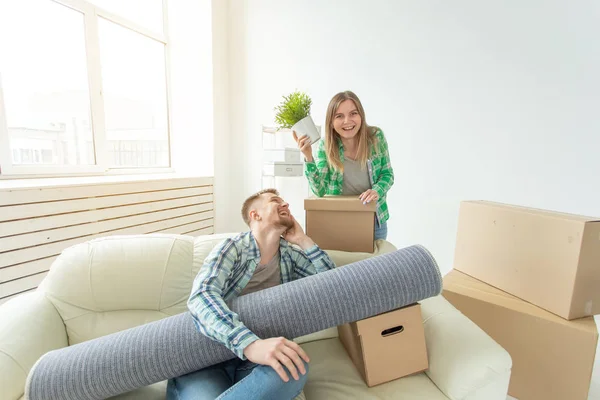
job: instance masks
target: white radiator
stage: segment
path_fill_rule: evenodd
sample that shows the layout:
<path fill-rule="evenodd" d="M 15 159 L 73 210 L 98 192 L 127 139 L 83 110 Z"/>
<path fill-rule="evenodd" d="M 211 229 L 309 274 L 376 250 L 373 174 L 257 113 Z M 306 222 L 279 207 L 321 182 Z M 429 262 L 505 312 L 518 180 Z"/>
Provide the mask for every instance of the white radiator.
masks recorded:
<path fill-rule="evenodd" d="M 17 187 L 11 187 L 10 181 L 0 182 L 0 304 L 17 295 L 35 289 L 47 274 L 53 261 L 67 247 L 103 236 L 162 232 L 197 236 L 214 233 L 213 177 L 157 178 L 146 179 L 141 175 L 138 180 L 124 180 L 117 182 L 104 182 L 74 183 L 36 185 L 34 181 L 26 187 L 22 184 Z"/>

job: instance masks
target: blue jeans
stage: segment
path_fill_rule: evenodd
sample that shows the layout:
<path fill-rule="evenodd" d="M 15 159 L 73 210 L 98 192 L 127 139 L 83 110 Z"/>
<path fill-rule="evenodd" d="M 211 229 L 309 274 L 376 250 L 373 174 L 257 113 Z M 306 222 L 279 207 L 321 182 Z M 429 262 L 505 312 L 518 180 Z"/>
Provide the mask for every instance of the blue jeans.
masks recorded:
<path fill-rule="evenodd" d="M 387 239 L 387 222 L 380 224 L 378 223 L 377 219 L 375 219 L 375 223 L 374 240 L 383 239 Z"/>
<path fill-rule="evenodd" d="M 167 400 L 212 400 L 216 399 L 229 400 L 243 399 L 248 400 L 291 400 L 300 394 L 307 380 L 308 366 L 305 362 L 307 374 L 303 375 L 298 371 L 300 379 L 296 381 L 286 369 L 289 379 L 286 384 L 270 366 L 258 365 L 246 360 L 236 358 L 186 375 L 169 380 L 167 387 Z"/>

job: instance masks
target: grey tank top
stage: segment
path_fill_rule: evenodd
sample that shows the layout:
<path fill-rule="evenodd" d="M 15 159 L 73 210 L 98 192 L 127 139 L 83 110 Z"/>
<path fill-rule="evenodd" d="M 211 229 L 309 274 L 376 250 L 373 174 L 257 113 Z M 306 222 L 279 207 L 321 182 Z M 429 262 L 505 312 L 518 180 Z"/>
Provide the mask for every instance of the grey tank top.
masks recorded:
<path fill-rule="evenodd" d="M 366 166 L 362 170 L 360 162 L 345 158 L 343 162 L 344 165 L 342 195 L 358 195 L 371 188 L 368 170 Z"/>
<path fill-rule="evenodd" d="M 266 265 L 258 264 L 250 280 L 240 294 L 240 296 L 275 286 L 281 284 L 280 259 L 280 255 L 278 251 L 273 258 Z"/>

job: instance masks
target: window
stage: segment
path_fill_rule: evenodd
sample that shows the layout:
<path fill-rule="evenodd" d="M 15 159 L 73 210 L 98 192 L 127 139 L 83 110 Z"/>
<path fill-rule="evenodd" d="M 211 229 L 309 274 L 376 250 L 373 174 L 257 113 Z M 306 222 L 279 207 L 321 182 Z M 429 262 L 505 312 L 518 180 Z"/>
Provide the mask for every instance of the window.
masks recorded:
<path fill-rule="evenodd" d="M 167 42 L 163 19 L 164 0 L 21 0 L 17 1 L 0 1 L 0 159 L 1 175 L 37 174 L 99 173 L 111 170 L 129 168 L 161 168 L 170 166 L 169 137 Z"/>
<path fill-rule="evenodd" d="M 126 161 L 111 163 L 111 167 L 127 166 L 132 167 L 153 165 L 142 163 L 142 148 L 153 144 L 168 145 L 167 136 L 167 97 L 165 81 L 164 46 L 157 42 L 148 40 L 141 35 L 101 18 L 99 22 L 100 56 L 102 60 L 102 77 L 103 75 L 106 138 L 109 143 L 127 142 L 131 144 L 131 156 Z M 168 166 L 169 160 L 166 158 L 154 166 Z"/>
<path fill-rule="evenodd" d="M 110 12 L 121 16 L 128 19 L 133 22 L 156 32 L 163 32 L 163 7 L 162 0 L 88 0 L 92 3 L 105 9 Z"/>

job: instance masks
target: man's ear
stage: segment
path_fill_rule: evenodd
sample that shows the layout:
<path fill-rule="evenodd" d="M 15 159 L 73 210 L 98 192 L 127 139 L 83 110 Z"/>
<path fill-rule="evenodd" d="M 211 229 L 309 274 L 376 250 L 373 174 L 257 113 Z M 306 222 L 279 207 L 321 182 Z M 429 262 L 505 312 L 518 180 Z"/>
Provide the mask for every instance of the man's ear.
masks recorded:
<path fill-rule="evenodd" d="M 250 220 L 259 221 L 262 219 L 256 210 L 251 210 L 249 214 L 250 218 Z"/>

